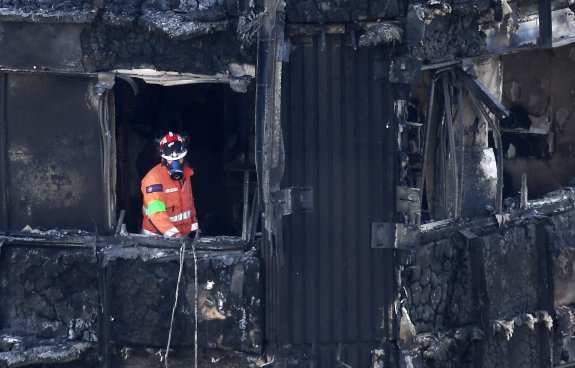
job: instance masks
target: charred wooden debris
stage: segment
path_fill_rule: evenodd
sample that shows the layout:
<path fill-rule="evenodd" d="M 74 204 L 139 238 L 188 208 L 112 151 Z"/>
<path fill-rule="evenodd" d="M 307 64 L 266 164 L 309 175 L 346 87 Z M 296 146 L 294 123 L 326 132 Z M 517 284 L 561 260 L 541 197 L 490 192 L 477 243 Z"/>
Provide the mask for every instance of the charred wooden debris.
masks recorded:
<path fill-rule="evenodd" d="M 570 0 L 373 0 L 259 0 L 52 0 L 36 1 L 0 0 L 0 319 L 0 367 L 184 367 L 197 366 L 248 367 L 575 367 L 575 256 L 572 225 L 575 220 L 574 159 L 575 136 L 574 3 Z M 189 132 L 198 216 L 203 238 L 175 240 L 140 236 L 141 211 L 140 180 L 156 159 L 153 136 L 168 129 Z"/>

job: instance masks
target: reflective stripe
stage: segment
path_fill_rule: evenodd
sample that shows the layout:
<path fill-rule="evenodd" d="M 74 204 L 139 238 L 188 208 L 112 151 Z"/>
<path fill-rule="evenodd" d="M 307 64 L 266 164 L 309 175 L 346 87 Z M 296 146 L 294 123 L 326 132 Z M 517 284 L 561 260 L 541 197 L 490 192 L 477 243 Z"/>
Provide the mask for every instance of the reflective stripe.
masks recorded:
<path fill-rule="evenodd" d="M 154 236 L 161 236 L 161 234 L 158 234 L 154 232 L 142 228 L 141 230 L 141 234 L 145 235 Z M 174 235 L 179 232 L 177 229 L 178 228 L 173 227 L 163 235 L 169 237 Z"/>
<path fill-rule="evenodd" d="M 171 228 L 170 230 L 166 231 L 164 235 L 167 236 L 172 236 L 178 233 L 180 231 L 175 227 Z"/>
<path fill-rule="evenodd" d="M 172 223 L 181 221 L 187 219 L 189 219 L 191 216 L 191 212 L 190 210 L 179 214 L 175 216 L 171 216 L 170 219 Z"/>
<path fill-rule="evenodd" d="M 161 235 L 156 233 L 142 228 L 141 233 L 141 234 L 146 235 L 156 236 L 160 236 Z"/>
<path fill-rule="evenodd" d="M 195 231 L 198 230 L 199 226 L 198 227 L 198 223 L 193 223 L 191 226 L 191 231 Z"/>
<path fill-rule="evenodd" d="M 149 203 L 148 206 L 146 213 L 147 215 L 151 215 L 158 212 L 166 212 L 166 204 L 162 201 L 158 200 L 154 200 Z"/>

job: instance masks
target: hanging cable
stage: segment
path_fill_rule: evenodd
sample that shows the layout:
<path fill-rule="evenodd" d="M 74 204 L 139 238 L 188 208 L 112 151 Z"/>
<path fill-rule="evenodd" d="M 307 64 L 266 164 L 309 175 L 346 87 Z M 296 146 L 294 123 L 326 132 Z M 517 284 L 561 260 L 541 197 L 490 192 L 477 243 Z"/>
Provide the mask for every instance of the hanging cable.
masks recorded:
<path fill-rule="evenodd" d="M 180 263 L 178 276 L 175 295 L 175 299 L 171 317 L 168 339 L 165 355 L 164 354 L 165 367 L 168 368 L 168 358 L 170 347 L 173 327 L 173 323 L 175 318 L 175 314 L 178 302 L 179 290 L 184 263 L 185 255 L 186 242 L 184 242 L 180 248 L 179 255 L 179 261 Z M 197 316 L 196 318 L 196 332 L 197 330 Z M 195 300 L 196 309 L 197 311 L 197 303 Z M 194 263 L 195 261 L 195 251 L 194 253 Z M 197 355 L 196 357 L 196 366 L 197 364 Z"/>
<path fill-rule="evenodd" d="M 192 249 L 194 264 L 194 317 L 195 315 L 194 324 L 194 368 L 198 368 L 198 281 L 197 264 L 196 247 L 195 249 L 196 242 L 192 240 Z"/>
<path fill-rule="evenodd" d="M 458 210 L 459 206 L 459 183 L 457 169 L 457 164 L 455 144 L 455 138 L 453 125 L 452 104 L 448 80 L 448 74 L 446 73 L 442 80 L 443 92 L 444 96 L 445 112 L 446 133 L 448 140 L 448 153 L 449 157 L 447 158 L 450 164 L 452 177 L 454 188 L 454 201 L 452 209 L 453 211 L 452 216 L 457 219 L 459 216 Z"/>

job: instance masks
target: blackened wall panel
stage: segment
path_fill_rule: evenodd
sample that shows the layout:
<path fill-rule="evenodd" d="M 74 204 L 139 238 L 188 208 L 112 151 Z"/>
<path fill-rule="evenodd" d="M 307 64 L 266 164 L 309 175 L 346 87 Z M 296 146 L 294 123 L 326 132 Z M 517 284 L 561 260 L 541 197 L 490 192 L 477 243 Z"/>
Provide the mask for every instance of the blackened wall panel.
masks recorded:
<path fill-rule="evenodd" d="M 396 131 L 393 121 L 393 102 L 389 85 L 384 78 L 375 75 L 374 64 L 385 60 L 386 49 L 353 49 L 349 44 L 349 35 L 327 35 L 323 47 L 317 38 L 302 38 L 297 40 L 289 62 L 285 64 L 282 85 L 282 114 L 286 153 L 286 170 L 283 187 L 310 185 L 314 191 L 314 209 L 312 213 L 292 215 L 284 218 L 284 265 L 279 269 L 278 344 L 325 344 L 332 347 L 338 344 L 363 344 L 360 350 L 349 351 L 348 357 L 357 362 L 367 362 L 369 353 L 365 343 L 377 343 L 384 335 L 388 308 L 394 295 L 393 252 L 370 248 L 370 230 L 372 221 L 393 221 L 394 208 L 394 139 Z"/>
<path fill-rule="evenodd" d="M 8 197 L 7 174 L 7 141 L 6 132 L 7 128 L 7 124 L 5 111 L 6 93 L 6 84 L 7 78 L 6 74 L 0 74 L 0 149 L 0 229 L 8 229 L 8 220 L 7 203 Z"/>
<path fill-rule="evenodd" d="M 6 76 L 4 115 L 6 120 L 5 138 L 7 143 L 5 154 L 7 163 L 3 170 L 7 178 L 8 193 L 7 213 L 9 230 L 19 230 L 27 225 L 44 228 L 77 228 L 85 230 L 104 230 L 105 201 L 103 195 L 101 140 L 98 118 L 97 98 L 92 93 L 94 80 L 90 78 L 39 74 L 21 74 L 11 73 Z"/>
<path fill-rule="evenodd" d="M 60 24 L 0 22 L 0 31 L 3 37 L 0 43 L 0 64 L 7 68 L 31 70 L 62 70 L 83 72 L 84 68 L 82 64 L 82 52 L 80 38 L 81 32 L 87 27 L 79 24 Z"/>

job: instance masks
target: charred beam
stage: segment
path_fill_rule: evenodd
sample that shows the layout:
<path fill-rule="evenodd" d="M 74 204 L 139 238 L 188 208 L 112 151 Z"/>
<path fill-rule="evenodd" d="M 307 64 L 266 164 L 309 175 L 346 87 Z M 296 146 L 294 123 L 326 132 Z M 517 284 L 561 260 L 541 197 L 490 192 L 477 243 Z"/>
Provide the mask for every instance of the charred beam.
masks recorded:
<path fill-rule="evenodd" d="M 463 82 L 466 88 L 482 103 L 499 119 L 502 119 L 508 117 L 510 113 L 508 109 L 494 96 L 475 78 L 471 75 L 462 69 L 456 69 L 457 75 Z"/>
<path fill-rule="evenodd" d="M 123 247 L 133 247 L 135 246 L 170 249 L 179 249 L 182 243 L 182 239 L 171 239 L 159 237 L 148 237 L 136 235 L 115 237 L 116 236 L 100 236 L 96 237 L 92 235 L 77 236 L 69 235 L 53 235 L 55 236 L 24 233 L 0 233 L 0 242 L 4 242 L 6 245 L 27 246 L 37 246 L 54 247 L 73 248 L 77 247 L 84 248 L 91 248 L 95 246 L 98 249 L 112 245 Z M 219 236 L 215 237 L 203 237 L 194 241 L 196 249 L 201 251 L 232 250 L 238 250 L 245 249 L 250 243 L 242 240 L 241 238 L 225 236 Z"/>
<path fill-rule="evenodd" d="M 575 201 L 575 191 L 566 189 L 561 191 L 557 194 L 548 198 L 529 201 L 527 210 L 520 210 L 503 215 L 507 223 L 511 223 L 515 221 L 524 220 L 530 218 L 540 218 L 549 215 L 565 212 L 571 210 Z M 458 222 L 451 220 L 447 220 L 424 224 L 420 226 L 421 244 L 425 244 L 438 239 L 445 238 L 460 232 L 465 229 L 478 229 L 479 233 L 499 224 L 497 220 L 494 216 L 465 222 Z"/>

